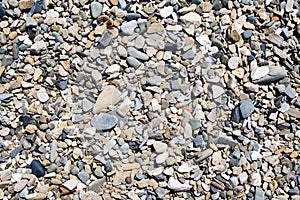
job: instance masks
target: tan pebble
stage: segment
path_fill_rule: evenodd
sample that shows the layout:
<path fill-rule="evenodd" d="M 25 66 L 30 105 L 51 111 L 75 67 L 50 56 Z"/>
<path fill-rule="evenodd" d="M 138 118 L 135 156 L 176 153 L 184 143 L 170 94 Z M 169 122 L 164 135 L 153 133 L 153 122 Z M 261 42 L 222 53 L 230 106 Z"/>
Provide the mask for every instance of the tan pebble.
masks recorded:
<path fill-rule="evenodd" d="M 297 158 L 299 153 L 297 152 L 299 151 L 293 151 L 290 155 L 291 158 Z"/>
<path fill-rule="evenodd" d="M 79 148 L 75 148 L 73 151 L 73 155 L 74 159 L 78 159 L 81 155 L 81 150 Z"/>
<path fill-rule="evenodd" d="M 0 130 L 0 136 L 6 136 L 10 133 L 10 129 L 8 128 L 4 128 Z"/>
<path fill-rule="evenodd" d="M 3 31 L 5 35 L 8 35 L 10 33 L 10 29 L 8 28 L 3 28 Z"/>
<path fill-rule="evenodd" d="M 22 10 L 26 9 L 30 9 L 34 4 L 34 0 L 21 0 L 19 3 L 19 8 Z"/>
<path fill-rule="evenodd" d="M 9 39 L 13 40 L 17 37 L 18 33 L 16 31 L 12 31 L 11 33 L 10 31 L 9 38 Z"/>
<path fill-rule="evenodd" d="M 117 6 L 118 4 L 118 0 L 110 0 L 110 2 L 112 5 Z"/>
<path fill-rule="evenodd" d="M 123 170 L 128 170 L 139 169 L 140 168 L 140 164 L 138 163 L 133 163 L 131 164 L 126 164 L 123 166 Z"/>
<path fill-rule="evenodd" d="M 37 128 L 35 125 L 31 124 L 30 124 L 26 126 L 25 130 L 30 133 L 36 133 L 34 132 L 38 129 Z"/>
<path fill-rule="evenodd" d="M 23 190 L 23 189 L 26 185 L 28 182 L 28 180 L 22 180 L 20 181 L 19 181 L 15 184 L 14 189 L 15 192 L 19 192 Z"/>
<path fill-rule="evenodd" d="M 34 63 L 35 63 L 33 58 L 28 56 L 25 58 L 25 63 L 30 63 L 28 64 L 34 65 Z"/>
<path fill-rule="evenodd" d="M 104 25 L 98 26 L 95 28 L 95 32 L 93 32 L 97 35 L 102 35 L 105 30 L 107 30 L 107 28 L 106 24 L 102 24 Z"/>

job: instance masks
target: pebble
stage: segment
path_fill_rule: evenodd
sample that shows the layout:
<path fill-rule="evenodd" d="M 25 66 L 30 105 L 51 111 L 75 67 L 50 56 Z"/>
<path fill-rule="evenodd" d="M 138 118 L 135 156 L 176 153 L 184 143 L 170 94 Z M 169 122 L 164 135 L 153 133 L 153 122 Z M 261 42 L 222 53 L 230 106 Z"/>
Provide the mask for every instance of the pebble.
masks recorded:
<path fill-rule="evenodd" d="M 97 115 L 91 119 L 91 125 L 96 128 L 96 129 L 101 131 L 108 130 L 112 129 L 118 122 L 118 118 L 116 116 L 106 113 L 102 113 L 98 115 Z"/>
<path fill-rule="evenodd" d="M 164 163 L 169 156 L 169 155 L 168 151 L 166 151 L 162 153 L 157 156 L 155 161 L 156 161 L 157 164 L 160 164 Z"/>
<path fill-rule="evenodd" d="M 205 150 L 201 152 L 201 155 L 199 159 L 198 158 L 198 162 L 200 162 L 204 160 L 209 157 L 209 156 L 213 154 L 213 150 L 209 148 L 207 149 L 205 149 Z"/>
<path fill-rule="evenodd" d="M 44 89 L 46 88 L 42 88 L 38 91 L 37 92 L 37 97 L 40 102 L 43 103 L 47 102 L 49 100 L 49 96 L 46 90 Z"/>
<path fill-rule="evenodd" d="M 121 25 L 120 29 L 124 34 L 131 35 L 134 33 L 135 27 L 136 29 L 138 25 L 136 20 L 131 20 L 133 21 L 125 22 Z"/>
<path fill-rule="evenodd" d="M 173 12 L 173 6 L 168 6 L 166 7 L 165 7 L 160 10 L 160 14 L 162 18 L 166 18 L 170 16 Z"/>
<path fill-rule="evenodd" d="M 128 46 L 127 51 L 129 55 L 130 56 L 131 56 L 139 60 L 145 61 L 149 59 L 148 55 L 138 50 L 133 47 L 129 47 Z"/>
<path fill-rule="evenodd" d="M 168 182 L 168 188 L 176 192 L 185 191 L 187 191 L 191 189 L 192 187 L 193 186 L 189 185 L 188 181 L 184 181 L 186 182 L 183 184 L 178 181 L 178 180 L 173 177 L 170 177 L 169 181 Z"/>
<path fill-rule="evenodd" d="M 41 161 L 35 160 L 33 160 L 30 165 L 30 169 L 32 170 L 32 174 L 36 175 L 35 176 L 39 178 L 44 176 L 45 175 L 45 171 L 44 168 L 40 162 Z"/>
<path fill-rule="evenodd" d="M 101 110 L 105 109 L 109 106 L 117 104 L 121 99 L 121 93 L 116 87 L 112 85 L 107 85 L 109 86 L 104 87 L 102 91 L 99 95 L 93 109 L 93 113 L 96 114 L 97 114 L 101 112 Z M 108 97 L 110 98 L 107 98 Z"/>
<path fill-rule="evenodd" d="M 255 195 L 254 199 L 265 199 L 265 193 L 261 187 L 256 187 L 255 190 Z"/>
<path fill-rule="evenodd" d="M 282 67 L 278 66 L 262 66 L 264 67 L 259 67 L 252 71 L 251 73 L 251 77 L 254 83 L 258 83 L 265 84 L 277 81 L 285 77 L 287 74 L 286 70 Z"/>
<path fill-rule="evenodd" d="M 246 100 L 242 101 L 239 108 L 240 108 L 240 112 L 242 117 L 245 119 L 249 117 L 254 111 L 254 107 L 253 103 L 249 100 Z"/>
<path fill-rule="evenodd" d="M 101 15 L 103 9 L 103 5 L 101 3 L 97 2 L 92 2 L 90 5 L 91 10 L 91 14 L 93 18 L 96 18 Z"/>
<path fill-rule="evenodd" d="M 241 61 L 242 60 L 238 57 L 231 57 L 228 61 L 228 66 L 230 69 L 234 69 L 238 68 L 239 65 Z"/>
<path fill-rule="evenodd" d="M 28 180 L 21 180 L 17 182 L 14 187 L 14 191 L 17 192 L 21 192 L 26 186 L 28 182 Z"/>
<path fill-rule="evenodd" d="M 1 18 L 6 14 L 6 10 L 4 9 L 2 5 L 0 5 L 0 18 Z"/>
<path fill-rule="evenodd" d="M 87 182 L 89 179 L 89 174 L 86 172 L 79 172 L 77 175 L 79 179 L 80 180 L 84 183 L 88 183 Z"/>

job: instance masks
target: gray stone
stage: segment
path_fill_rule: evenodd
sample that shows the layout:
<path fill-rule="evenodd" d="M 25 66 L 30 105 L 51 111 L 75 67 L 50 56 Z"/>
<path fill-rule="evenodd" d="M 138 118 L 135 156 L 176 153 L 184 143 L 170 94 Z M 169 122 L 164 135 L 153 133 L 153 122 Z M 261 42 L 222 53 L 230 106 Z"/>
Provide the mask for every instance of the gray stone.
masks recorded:
<path fill-rule="evenodd" d="M 91 191 L 95 191 L 93 192 L 99 193 L 100 190 L 102 185 L 106 182 L 106 177 L 102 177 L 104 178 L 98 179 L 89 184 L 88 189 Z"/>
<path fill-rule="evenodd" d="M 239 108 L 240 108 L 240 110 L 241 114 L 244 119 L 249 117 L 254 111 L 254 107 L 253 103 L 249 100 L 246 100 L 242 101 L 242 102 Z"/>
<path fill-rule="evenodd" d="M 99 41 L 100 45 L 100 48 L 103 48 L 109 45 L 111 41 L 112 37 L 112 35 L 110 31 L 109 30 L 105 30 L 107 31 L 104 31 Z"/>
<path fill-rule="evenodd" d="M 30 51 L 34 54 L 40 54 L 41 52 L 46 50 L 47 48 L 47 43 L 43 41 L 38 41 L 34 43 L 31 47 Z"/>
<path fill-rule="evenodd" d="M 213 151 L 212 149 L 208 148 L 209 149 L 205 149 L 205 150 L 201 152 L 200 159 L 199 157 L 198 162 L 200 162 L 204 160 L 210 156 L 212 155 Z"/>
<path fill-rule="evenodd" d="M 159 187 L 155 189 L 155 192 L 159 199 L 163 199 L 164 196 L 170 192 L 166 189 Z"/>
<path fill-rule="evenodd" d="M 157 75 L 154 76 L 147 79 L 147 84 L 155 86 L 160 86 L 161 82 L 162 84 L 162 80 L 161 76 L 155 76 Z"/>
<path fill-rule="evenodd" d="M 284 93 L 290 98 L 292 99 L 295 98 L 297 93 L 296 93 L 295 89 L 292 88 L 291 85 L 288 85 L 285 89 Z"/>
<path fill-rule="evenodd" d="M 231 177 L 229 180 L 229 182 L 233 188 L 237 186 L 239 182 L 238 183 L 238 178 L 236 177 Z"/>
<path fill-rule="evenodd" d="M 7 93 L 3 93 L 1 94 L 0 95 L 0 101 L 6 100 L 10 98 L 11 96 L 12 98 L 12 95 Z"/>
<path fill-rule="evenodd" d="M 84 112 L 87 112 L 92 110 L 94 106 L 94 103 L 93 103 L 87 99 L 85 97 L 82 101 L 82 108 Z"/>
<path fill-rule="evenodd" d="M 52 32 L 52 36 L 54 37 L 57 42 L 63 43 L 64 41 L 63 37 L 57 32 L 53 31 L 55 32 Z"/>
<path fill-rule="evenodd" d="M 193 59 L 195 57 L 195 53 L 193 49 L 191 49 L 183 53 L 182 58 L 184 60 L 189 59 Z"/>
<path fill-rule="evenodd" d="M 6 2 L 8 2 L 10 6 L 14 7 L 18 7 L 19 4 L 17 0 L 9 0 Z"/>
<path fill-rule="evenodd" d="M 103 8 L 103 5 L 101 3 L 94 1 L 93 3 L 92 1 L 90 8 L 91 6 L 91 14 L 93 18 L 97 18 L 102 12 Z"/>
<path fill-rule="evenodd" d="M 123 144 L 120 148 L 120 150 L 123 154 L 127 154 L 129 150 L 129 146 L 128 143 Z"/>
<path fill-rule="evenodd" d="M 38 23 L 36 20 L 31 17 L 27 17 L 26 20 L 26 27 L 35 27 L 39 24 Z"/>
<path fill-rule="evenodd" d="M 133 47 L 128 47 L 127 50 L 128 54 L 133 57 L 140 60 L 145 61 L 147 61 L 149 59 L 148 55 L 140 51 Z"/>
<path fill-rule="evenodd" d="M 140 61 L 133 57 L 128 57 L 127 59 L 127 63 L 130 64 L 128 65 L 134 68 L 138 68 L 142 63 Z"/>
<path fill-rule="evenodd" d="M 123 33 L 127 35 L 131 35 L 133 34 L 135 29 L 137 26 L 137 21 L 133 20 L 131 21 L 122 23 L 121 27 L 120 28 Z"/>
<path fill-rule="evenodd" d="M 171 89 L 174 90 L 180 90 L 181 88 L 181 87 L 180 83 L 176 80 L 172 80 L 171 83 Z"/>
<path fill-rule="evenodd" d="M 16 157 L 23 149 L 21 146 L 17 146 L 11 151 L 10 156 L 12 158 Z"/>
<path fill-rule="evenodd" d="M 179 182 L 178 180 L 173 177 L 170 177 L 169 181 L 168 182 L 168 188 L 171 190 L 176 191 L 174 192 L 186 191 L 190 190 L 192 187 L 193 186 L 189 185 L 188 181 L 186 181 L 183 183 Z"/>
<path fill-rule="evenodd" d="M 55 140 L 54 139 L 50 145 L 50 150 L 51 148 L 50 155 L 50 161 L 53 162 L 55 161 L 58 155 L 57 150 L 57 141 Z"/>
<path fill-rule="evenodd" d="M 264 66 L 262 67 L 258 67 L 251 72 L 251 77 L 253 82 L 256 83 L 266 84 L 277 81 L 287 76 L 287 72 L 286 71 L 283 67 L 277 66 Z"/>
<path fill-rule="evenodd" d="M 109 114 L 105 113 L 101 113 L 101 114 L 96 116 L 91 119 L 91 125 L 96 128 L 96 129 L 101 131 L 104 130 L 109 130 L 113 128 L 118 122 L 118 118 L 116 116 Z"/>
<path fill-rule="evenodd" d="M 261 187 L 256 187 L 255 190 L 255 195 L 254 199 L 256 200 L 257 199 L 263 199 L 261 200 L 265 199 L 265 193 Z"/>
<path fill-rule="evenodd" d="M 201 127 L 201 125 L 200 120 L 196 119 L 191 119 L 189 122 L 190 126 L 191 124 L 192 130 L 195 130 Z"/>
<path fill-rule="evenodd" d="M 112 139 L 110 140 L 104 145 L 103 149 L 103 153 L 106 154 L 117 144 L 116 140 Z"/>
<path fill-rule="evenodd" d="M 86 183 L 89 179 L 89 174 L 86 172 L 79 172 L 77 175 L 79 179 L 80 180 L 84 183 Z"/>

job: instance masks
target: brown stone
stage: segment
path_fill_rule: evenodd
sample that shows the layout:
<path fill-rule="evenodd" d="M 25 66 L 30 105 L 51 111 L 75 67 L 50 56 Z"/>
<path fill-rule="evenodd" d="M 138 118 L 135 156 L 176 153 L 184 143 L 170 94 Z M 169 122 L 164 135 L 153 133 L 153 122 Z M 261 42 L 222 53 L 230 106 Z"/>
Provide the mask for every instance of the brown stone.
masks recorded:
<path fill-rule="evenodd" d="M 241 38 L 241 37 L 237 30 L 233 29 L 235 30 L 232 30 L 230 35 L 232 39 L 236 42 L 238 42 Z"/>
<path fill-rule="evenodd" d="M 30 9 L 34 4 L 34 0 L 21 0 L 19 3 L 19 8 L 22 10 L 26 9 Z"/>

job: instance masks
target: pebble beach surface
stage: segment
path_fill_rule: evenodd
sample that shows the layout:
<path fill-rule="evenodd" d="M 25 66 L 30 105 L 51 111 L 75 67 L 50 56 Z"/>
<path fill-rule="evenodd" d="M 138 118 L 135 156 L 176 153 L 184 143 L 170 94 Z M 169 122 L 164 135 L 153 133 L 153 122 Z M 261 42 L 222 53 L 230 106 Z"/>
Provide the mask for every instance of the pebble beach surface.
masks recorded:
<path fill-rule="evenodd" d="M 17 199 L 40 200 L 44 199 L 83 200 L 109 200 L 204 199 L 246 199 L 252 200 L 275 199 L 299 199 L 300 171 L 299 153 L 300 147 L 300 42 L 300 3 L 296 0 L 210 0 L 167 0 L 161 1 L 95 0 L 1 0 L 0 5 L 0 199 Z"/>

